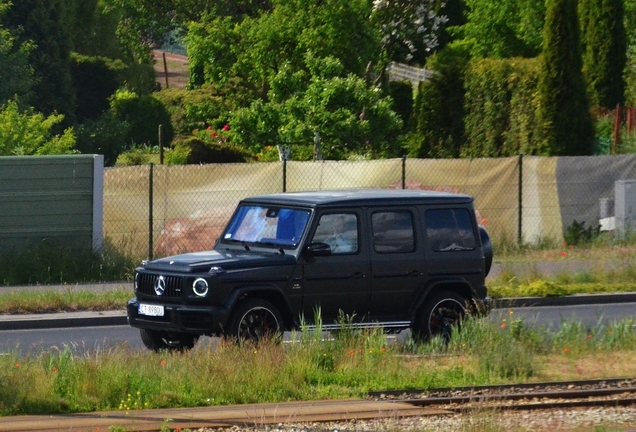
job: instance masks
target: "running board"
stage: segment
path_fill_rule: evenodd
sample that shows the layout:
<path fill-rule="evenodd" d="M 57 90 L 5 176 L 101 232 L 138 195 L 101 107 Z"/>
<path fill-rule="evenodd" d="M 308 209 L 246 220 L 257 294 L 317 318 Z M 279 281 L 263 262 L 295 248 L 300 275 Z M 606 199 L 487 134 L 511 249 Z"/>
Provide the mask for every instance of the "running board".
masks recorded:
<path fill-rule="evenodd" d="M 411 323 L 410 321 L 397 321 L 395 322 L 389 322 L 381 323 L 377 322 L 363 323 L 330 324 L 322 324 L 320 327 L 321 329 L 326 331 L 337 330 L 360 329 L 374 329 L 378 328 L 389 329 L 405 329 L 410 327 Z M 318 327 L 315 325 L 306 325 L 305 327 L 309 330 L 314 330 Z"/>

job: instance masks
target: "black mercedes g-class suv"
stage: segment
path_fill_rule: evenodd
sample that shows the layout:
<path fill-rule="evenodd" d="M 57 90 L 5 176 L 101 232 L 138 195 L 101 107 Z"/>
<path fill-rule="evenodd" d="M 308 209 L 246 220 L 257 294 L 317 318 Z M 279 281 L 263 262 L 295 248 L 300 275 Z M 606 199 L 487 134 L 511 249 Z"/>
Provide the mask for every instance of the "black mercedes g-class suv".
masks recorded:
<path fill-rule="evenodd" d="M 487 291 L 485 282 L 492 260 L 492 247 L 486 231 L 477 222 L 472 196 L 419 190 L 345 190 L 272 194 L 247 198 L 240 202 L 213 250 L 178 255 L 145 262 L 135 271 L 134 286 L 135 297 L 127 303 L 128 324 L 139 329 L 143 343 L 152 350 L 192 348 L 200 335 L 223 336 L 241 340 L 258 340 L 266 335 L 313 324 L 318 310 L 325 330 L 340 328 L 342 316 L 353 320 L 348 325 L 362 328 L 372 326 L 395 332 L 410 327 L 416 337 L 426 339 L 439 334 L 448 336 L 450 329 L 471 306 L 484 307 Z"/>

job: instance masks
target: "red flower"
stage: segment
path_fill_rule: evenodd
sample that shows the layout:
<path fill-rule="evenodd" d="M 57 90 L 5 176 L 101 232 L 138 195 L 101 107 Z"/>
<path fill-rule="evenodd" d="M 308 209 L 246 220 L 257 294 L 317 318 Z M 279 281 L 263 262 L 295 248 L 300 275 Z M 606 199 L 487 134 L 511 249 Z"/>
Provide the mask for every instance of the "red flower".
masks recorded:
<path fill-rule="evenodd" d="M 230 126 L 227 124 L 225 125 L 224 125 L 222 129 L 223 131 L 227 131 L 230 130 Z"/>
<path fill-rule="evenodd" d="M 565 348 L 563 352 L 566 354 L 570 351 L 569 350 L 568 348 Z"/>
<path fill-rule="evenodd" d="M 211 130 L 212 129 L 211 126 L 209 126 L 205 129 L 207 130 Z"/>
<path fill-rule="evenodd" d="M 160 364 L 161 366 L 165 366 L 167 362 L 166 361 L 164 358 L 163 360 L 161 360 Z"/>
<path fill-rule="evenodd" d="M 566 255 L 567 257 L 567 252 L 563 251 L 561 252 L 561 256 L 565 257 Z"/>
<path fill-rule="evenodd" d="M 17 363 L 15 365 L 16 368 L 20 367 L 20 365 L 21 364 Z"/>
<path fill-rule="evenodd" d="M 216 138 L 218 136 L 216 132 L 217 131 L 213 131 L 211 134 L 212 137 Z"/>

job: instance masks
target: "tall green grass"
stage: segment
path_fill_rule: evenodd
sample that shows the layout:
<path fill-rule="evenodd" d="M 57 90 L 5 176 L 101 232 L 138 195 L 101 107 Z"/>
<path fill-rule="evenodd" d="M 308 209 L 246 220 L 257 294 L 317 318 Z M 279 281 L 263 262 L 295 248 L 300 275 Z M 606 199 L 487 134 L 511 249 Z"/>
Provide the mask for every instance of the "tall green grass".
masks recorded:
<path fill-rule="evenodd" d="M 371 390 L 446 387 L 535 380 L 558 356 L 571 355 L 583 356 L 618 350 L 633 350 L 636 346 L 636 335 L 630 321 L 587 328 L 576 322 L 565 323 L 557 330 L 532 330 L 510 316 L 500 324 L 485 320 L 467 320 L 457 329 L 448 345 L 436 339 L 428 344 L 389 342 L 381 331 L 349 331 L 329 340 L 322 339 L 319 328 L 314 331 L 304 330 L 294 335 L 297 342 L 280 344 L 269 340 L 257 345 L 238 345 L 229 343 L 201 344 L 188 352 L 169 352 L 129 351 L 125 346 L 77 355 L 71 347 L 62 347 L 58 350 L 42 354 L 22 356 L 15 352 L 0 357 L 0 415 L 69 413 L 102 410 L 129 410 L 149 408 L 198 406 L 336 398 L 361 397 Z"/>
<path fill-rule="evenodd" d="M 0 255 L 0 285 L 17 285 L 58 284 L 92 282 L 132 280 L 134 268 L 140 261 L 138 257 L 134 256 L 126 245 L 115 245 L 106 238 L 101 252 L 95 252 L 90 248 L 72 248 L 63 246 L 53 240 L 44 240 L 29 248 L 9 251 Z"/>
<path fill-rule="evenodd" d="M 133 296 L 132 283 L 129 289 L 123 287 L 102 292 L 93 292 L 82 290 L 77 290 L 71 286 L 65 291 L 37 291 L 31 292 L 24 290 L 0 295 L 0 314 L 25 314 L 86 311 L 124 310 L 128 300 Z"/>

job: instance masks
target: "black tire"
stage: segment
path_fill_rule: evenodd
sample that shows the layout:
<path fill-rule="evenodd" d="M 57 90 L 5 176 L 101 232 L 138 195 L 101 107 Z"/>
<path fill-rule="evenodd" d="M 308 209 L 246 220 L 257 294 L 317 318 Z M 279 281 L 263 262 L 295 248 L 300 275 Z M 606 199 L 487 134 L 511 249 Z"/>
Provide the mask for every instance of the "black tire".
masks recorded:
<path fill-rule="evenodd" d="M 251 298 L 241 303 L 233 313 L 229 321 L 228 329 L 225 336 L 230 339 L 234 339 L 240 343 L 247 342 L 257 343 L 262 340 L 268 338 L 281 338 L 284 329 L 282 316 L 276 307 L 268 301 L 256 298 Z"/>
<path fill-rule="evenodd" d="M 453 326 L 457 326 L 466 315 L 467 311 L 466 306 L 466 299 L 456 293 L 448 291 L 442 291 L 430 297 L 421 309 L 415 321 L 412 329 L 414 337 L 418 340 L 423 342 L 428 341 L 432 338 L 440 336 L 447 342 L 449 342 Z"/>
<path fill-rule="evenodd" d="M 182 351 L 192 349 L 198 340 L 198 336 L 196 335 L 181 333 L 174 334 L 147 329 L 140 329 L 140 333 L 142 341 L 147 348 L 154 351 L 159 351 L 163 349 L 170 350 L 180 350 Z"/>

